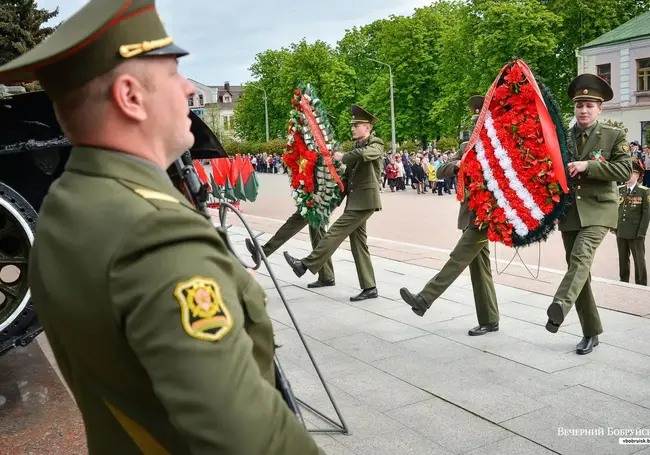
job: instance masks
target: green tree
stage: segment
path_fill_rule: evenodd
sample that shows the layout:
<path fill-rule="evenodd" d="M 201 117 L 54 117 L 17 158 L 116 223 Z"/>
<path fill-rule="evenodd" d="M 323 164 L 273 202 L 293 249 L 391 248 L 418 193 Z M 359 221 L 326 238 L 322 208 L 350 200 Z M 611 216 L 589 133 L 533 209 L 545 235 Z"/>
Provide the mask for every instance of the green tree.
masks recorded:
<path fill-rule="evenodd" d="M 57 27 L 43 27 L 45 23 L 59 14 L 58 6 L 53 12 L 37 7 L 36 0 L 3 0 L 0 6 L 0 66 L 16 58 L 34 47 L 51 34 Z"/>

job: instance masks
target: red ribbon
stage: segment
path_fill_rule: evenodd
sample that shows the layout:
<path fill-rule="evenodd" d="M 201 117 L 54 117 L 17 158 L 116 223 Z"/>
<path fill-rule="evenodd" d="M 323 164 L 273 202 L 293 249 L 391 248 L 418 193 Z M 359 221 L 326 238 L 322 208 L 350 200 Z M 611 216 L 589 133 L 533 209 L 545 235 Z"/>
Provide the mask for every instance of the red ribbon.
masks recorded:
<path fill-rule="evenodd" d="M 536 97 L 536 105 L 540 120 L 545 143 L 553 164 L 553 168 L 559 184 L 565 193 L 569 193 L 564 166 L 554 123 L 551 118 L 537 83 L 529 67 L 522 60 L 517 60 L 513 63 L 519 66 L 526 77 L 535 89 Z M 464 159 L 474 146 L 478 140 L 486 118 L 494 93 L 503 74 L 510 64 L 504 66 L 485 96 L 483 106 L 478 120 L 474 128 L 469 142 L 467 146 L 460 164 L 459 172 L 457 178 L 457 199 L 462 202 L 465 197 L 465 166 Z"/>
<path fill-rule="evenodd" d="M 569 191 L 565 171 L 555 126 L 551 118 L 538 85 L 529 67 L 523 61 L 517 60 L 516 62 L 522 69 L 523 73 L 535 89 L 536 97 L 535 101 L 541 124 L 544 140 L 552 162 L 555 175 L 561 187 L 566 195 Z"/>
<path fill-rule="evenodd" d="M 327 145 L 306 96 L 302 96 L 301 101 L 301 105 L 312 134 L 319 149 L 332 176 L 342 191 L 345 191 L 344 186 L 336 170 L 332 161 L 332 157 L 329 152 Z"/>

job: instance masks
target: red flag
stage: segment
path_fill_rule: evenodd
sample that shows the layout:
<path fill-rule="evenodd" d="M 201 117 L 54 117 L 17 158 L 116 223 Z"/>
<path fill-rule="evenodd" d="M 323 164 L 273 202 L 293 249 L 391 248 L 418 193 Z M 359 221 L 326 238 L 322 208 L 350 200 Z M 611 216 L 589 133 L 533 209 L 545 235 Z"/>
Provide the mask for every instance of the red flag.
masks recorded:
<path fill-rule="evenodd" d="M 199 178 L 202 183 L 205 184 L 207 183 L 209 186 L 209 180 L 207 175 L 203 166 L 199 160 L 193 160 L 193 164 Z"/>
<path fill-rule="evenodd" d="M 243 161 L 241 172 L 242 178 L 244 185 L 247 183 L 250 176 L 254 171 L 252 164 L 247 156 Z"/>
<path fill-rule="evenodd" d="M 226 180 L 230 171 L 230 161 L 226 158 L 221 158 L 217 159 L 211 159 L 211 163 L 215 182 L 218 186 L 225 186 Z"/>

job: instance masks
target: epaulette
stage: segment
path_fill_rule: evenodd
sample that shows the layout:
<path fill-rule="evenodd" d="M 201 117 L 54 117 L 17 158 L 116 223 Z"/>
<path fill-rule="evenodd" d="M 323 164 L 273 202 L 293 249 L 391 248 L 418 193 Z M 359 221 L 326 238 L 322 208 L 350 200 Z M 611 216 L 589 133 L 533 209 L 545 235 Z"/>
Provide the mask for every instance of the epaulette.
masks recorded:
<path fill-rule="evenodd" d="M 180 201 L 172 196 L 164 193 L 144 188 L 133 188 L 134 192 L 143 198 L 147 200 L 155 200 L 171 202 L 180 204 Z"/>
<path fill-rule="evenodd" d="M 601 123 L 601 128 L 603 129 L 607 129 L 615 131 L 623 131 L 621 128 L 610 125 L 609 124 Z"/>
<path fill-rule="evenodd" d="M 643 185 L 639 184 L 639 188 L 641 189 L 648 190 L 649 188 Z"/>

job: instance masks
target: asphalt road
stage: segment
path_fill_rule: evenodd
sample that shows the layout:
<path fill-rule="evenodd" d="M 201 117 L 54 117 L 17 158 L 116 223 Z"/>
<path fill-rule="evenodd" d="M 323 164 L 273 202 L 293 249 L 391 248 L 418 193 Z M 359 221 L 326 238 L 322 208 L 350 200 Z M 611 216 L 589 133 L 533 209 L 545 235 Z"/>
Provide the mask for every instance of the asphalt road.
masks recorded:
<path fill-rule="evenodd" d="M 389 188 L 382 195 L 383 210 L 370 217 L 367 228 L 368 236 L 449 250 L 453 249 L 460 235 L 456 225 L 459 204 L 454 195 L 439 196 L 428 193 L 418 195 L 416 191 L 409 188 L 406 192 L 391 193 Z M 245 213 L 256 216 L 285 220 L 295 211 L 295 206 L 290 194 L 288 177 L 284 174 L 257 174 L 260 185 L 258 200 L 254 203 L 243 203 L 242 207 Z M 520 249 L 519 253 L 525 264 L 534 272 L 537 268 L 539 263 L 542 268 L 562 271 L 566 269 L 563 246 L 559 232 L 554 232 L 546 243 Z M 609 233 L 597 252 L 591 274 L 597 277 L 618 280 L 618 255 L 615 236 Z M 510 260 L 517 251 L 500 244 L 496 244 L 496 254 L 498 259 Z M 333 220 L 343 212 L 341 207 L 334 213 Z M 646 261 L 650 264 L 650 252 L 646 246 Z M 521 261 L 515 257 L 515 262 Z M 491 247 L 494 252 L 494 243 Z"/>

